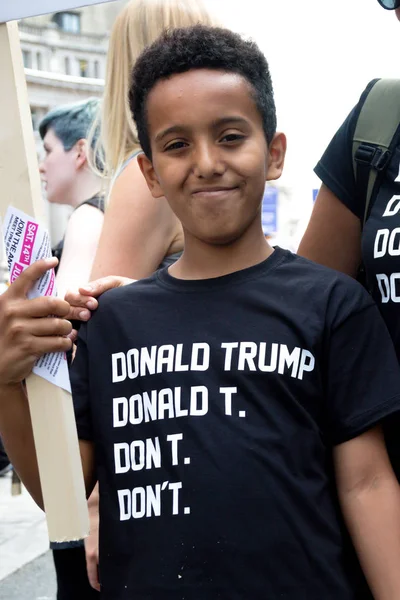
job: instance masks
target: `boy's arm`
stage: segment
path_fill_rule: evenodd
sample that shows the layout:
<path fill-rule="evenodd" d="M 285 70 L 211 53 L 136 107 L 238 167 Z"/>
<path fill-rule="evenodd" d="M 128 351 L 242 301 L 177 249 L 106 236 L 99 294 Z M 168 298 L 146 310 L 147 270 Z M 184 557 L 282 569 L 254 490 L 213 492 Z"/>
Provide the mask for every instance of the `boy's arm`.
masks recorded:
<path fill-rule="evenodd" d="M 0 432 L 7 454 L 33 498 L 43 508 L 42 497 L 28 402 L 22 382 L 30 373 L 37 358 L 48 352 L 67 351 L 71 346 L 71 341 L 66 336 L 71 332 L 71 324 L 63 318 L 69 312 L 69 305 L 63 300 L 53 297 L 44 297 L 28 300 L 26 296 L 34 281 L 41 277 L 45 271 L 57 264 L 55 259 L 37 261 L 23 272 L 20 276 L 0 298 Z M 93 484 L 91 475 L 93 471 L 93 453 L 91 445 L 87 441 L 80 444 L 85 481 L 89 492 Z"/>
<path fill-rule="evenodd" d="M 334 460 L 339 498 L 344 516 L 365 575 L 376 600 L 399 600 L 400 593 L 400 488 L 389 461 L 381 428 L 377 426 L 363 434 L 334 448 Z"/>

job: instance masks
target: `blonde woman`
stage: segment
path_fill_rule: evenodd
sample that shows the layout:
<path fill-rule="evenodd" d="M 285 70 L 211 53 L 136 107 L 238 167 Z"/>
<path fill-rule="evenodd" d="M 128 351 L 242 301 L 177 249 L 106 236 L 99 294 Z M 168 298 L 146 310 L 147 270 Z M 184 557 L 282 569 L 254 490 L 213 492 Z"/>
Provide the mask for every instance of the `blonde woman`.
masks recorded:
<path fill-rule="evenodd" d="M 138 279 L 148 276 L 160 267 L 173 263 L 179 256 L 183 248 L 183 235 L 181 225 L 165 200 L 152 198 L 135 158 L 141 151 L 128 103 L 131 72 L 136 59 L 145 47 L 155 41 L 165 29 L 190 26 L 199 22 L 211 25 L 217 23 L 211 17 L 200 0 L 131 0 L 117 17 L 111 32 L 104 95 L 101 114 L 99 118 L 101 131 L 98 148 L 105 161 L 104 172 L 111 182 L 104 222 L 92 271 L 92 279 L 112 275 Z M 97 487 L 88 501 L 91 519 L 91 536 L 85 541 L 87 568 L 90 582 L 95 589 L 100 590 L 98 574 L 98 493 Z M 107 278 L 99 289 L 99 293 L 104 290 L 121 284 L 121 278 Z M 89 311 L 78 310 L 80 319 L 84 320 L 89 317 Z M 88 308 L 95 308 L 97 302 L 92 298 L 88 303 Z M 77 298 L 73 293 L 66 298 Z"/>
<path fill-rule="evenodd" d="M 132 67 L 143 48 L 153 42 L 164 29 L 188 26 L 198 22 L 209 24 L 215 23 L 200 0 L 131 0 L 117 17 L 111 33 L 102 113 L 100 142 L 105 156 L 105 172 L 112 181 L 105 218 L 91 277 L 96 278 L 112 274 L 138 279 L 149 275 L 157 269 L 167 257 L 171 263 L 183 249 L 183 237 L 180 224 L 166 202 L 161 199 L 154 199 L 149 192 L 136 160 L 136 156 L 140 151 L 137 135 L 128 104 L 128 92 Z"/>

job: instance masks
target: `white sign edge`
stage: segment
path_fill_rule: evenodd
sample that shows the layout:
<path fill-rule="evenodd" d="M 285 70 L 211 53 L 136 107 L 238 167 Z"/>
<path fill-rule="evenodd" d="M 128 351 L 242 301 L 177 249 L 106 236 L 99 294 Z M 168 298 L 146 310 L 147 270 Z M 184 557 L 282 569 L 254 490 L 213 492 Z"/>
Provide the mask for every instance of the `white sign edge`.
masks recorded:
<path fill-rule="evenodd" d="M 15 0 L 11 3 L 4 0 L 0 0 L 0 23 L 51 13 L 70 10 L 77 8 L 104 3 L 113 2 L 116 0 L 28 0 Z"/>

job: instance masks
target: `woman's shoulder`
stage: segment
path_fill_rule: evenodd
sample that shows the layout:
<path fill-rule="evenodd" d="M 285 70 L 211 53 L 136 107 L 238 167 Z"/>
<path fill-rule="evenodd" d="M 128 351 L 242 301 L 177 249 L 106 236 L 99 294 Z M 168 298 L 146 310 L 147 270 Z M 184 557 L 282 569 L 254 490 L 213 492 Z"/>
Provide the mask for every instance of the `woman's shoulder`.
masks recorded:
<path fill-rule="evenodd" d="M 134 159 L 136 159 L 138 155 L 142 153 L 142 149 L 138 149 L 136 150 L 131 152 L 122 163 L 118 166 L 116 170 L 115 169 L 114 181 L 117 180 L 124 171 L 128 168 L 133 166 L 133 168 L 137 165 L 137 161 Z"/>
<path fill-rule="evenodd" d="M 65 237 L 70 236 L 72 232 L 79 232 L 83 231 L 96 230 L 102 225 L 104 218 L 104 197 L 96 196 L 81 203 L 72 213 L 68 221 L 65 234 Z"/>

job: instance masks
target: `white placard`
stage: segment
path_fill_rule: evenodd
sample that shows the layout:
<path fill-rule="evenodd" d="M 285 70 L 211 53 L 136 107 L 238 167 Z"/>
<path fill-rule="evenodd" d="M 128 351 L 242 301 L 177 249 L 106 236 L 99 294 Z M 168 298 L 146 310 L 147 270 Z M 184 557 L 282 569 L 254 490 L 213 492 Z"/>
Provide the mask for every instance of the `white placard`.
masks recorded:
<path fill-rule="evenodd" d="M 10 206 L 5 217 L 3 229 L 4 241 L 11 283 L 31 264 L 37 260 L 51 257 L 50 238 L 47 231 L 31 217 L 16 208 Z M 34 373 L 42 377 L 51 383 L 71 392 L 66 354 L 60 352 L 45 355 L 38 359 L 33 369 Z M 34 285 L 27 295 L 28 298 L 35 298 L 41 296 L 56 296 L 54 269 L 50 269 Z"/>
<path fill-rule="evenodd" d="M 66 10 L 68 10 L 79 7 L 114 1 L 116 0 L 11 0 L 0 0 L 0 23 L 2 23 L 13 20 Z"/>

